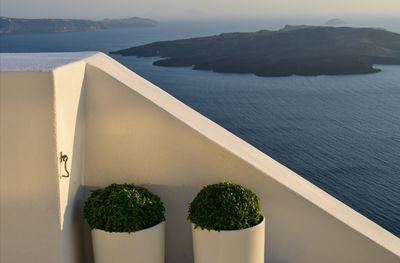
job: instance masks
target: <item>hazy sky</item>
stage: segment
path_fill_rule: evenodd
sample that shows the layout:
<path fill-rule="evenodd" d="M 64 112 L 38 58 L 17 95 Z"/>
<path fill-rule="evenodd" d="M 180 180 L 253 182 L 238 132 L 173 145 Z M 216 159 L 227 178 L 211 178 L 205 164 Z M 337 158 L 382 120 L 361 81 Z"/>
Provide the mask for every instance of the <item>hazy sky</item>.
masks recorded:
<path fill-rule="evenodd" d="M 0 0 L 0 12 L 1 16 L 36 18 L 42 17 L 47 18 L 55 17 L 66 18 L 102 18 L 107 17 L 111 18 L 137 16 L 159 19 L 170 19 L 191 18 L 195 19 L 208 18 L 256 18 L 302 16 L 328 16 L 332 17 L 349 16 L 372 16 L 376 17 L 389 16 L 400 16 L 400 0 Z"/>

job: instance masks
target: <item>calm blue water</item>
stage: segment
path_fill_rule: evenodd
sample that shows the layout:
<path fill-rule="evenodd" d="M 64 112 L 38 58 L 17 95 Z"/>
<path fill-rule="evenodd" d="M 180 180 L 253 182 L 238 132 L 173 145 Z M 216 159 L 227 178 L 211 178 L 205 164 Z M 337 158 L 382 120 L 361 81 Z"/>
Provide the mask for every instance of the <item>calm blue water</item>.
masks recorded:
<path fill-rule="evenodd" d="M 153 58 L 138 58 L 114 56 L 117 60 L 224 127 L 301 175 L 398 236 L 400 236 L 400 66 L 377 66 L 383 69 L 381 73 L 366 75 L 303 77 L 262 78 L 251 75 L 223 74 L 201 71 L 193 71 L 187 68 L 165 68 L 152 66 Z M 166 23 L 151 29 L 129 29 L 82 33 L 24 34 L 0 36 L 0 52 L 11 52 L 77 51 L 100 50 L 105 52 L 160 40 L 164 40 L 237 31 L 252 31 L 264 28 L 277 29 L 286 23 L 277 21 L 264 21 L 203 23 Z M 400 32 L 400 23 L 396 24 L 374 24 Z"/>

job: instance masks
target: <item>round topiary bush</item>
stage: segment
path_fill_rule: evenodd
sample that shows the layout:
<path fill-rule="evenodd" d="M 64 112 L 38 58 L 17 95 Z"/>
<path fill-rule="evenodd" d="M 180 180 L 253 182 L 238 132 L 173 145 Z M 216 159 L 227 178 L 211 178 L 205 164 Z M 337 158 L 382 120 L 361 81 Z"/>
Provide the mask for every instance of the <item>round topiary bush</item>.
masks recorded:
<path fill-rule="evenodd" d="M 84 207 L 84 215 L 91 229 L 98 229 L 110 232 L 133 232 L 145 229 L 156 225 L 165 220 L 164 213 L 165 209 L 159 197 L 145 188 L 136 186 L 132 184 L 113 184 L 105 188 L 96 190 L 92 192 Z"/>
<path fill-rule="evenodd" d="M 205 186 L 198 194 L 189 206 L 189 214 L 188 219 L 194 224 L 195 228 L 199 227 L 203 229 L 220 231 L 223 230 L 238 230 L 248 228 L 257 225 L 264 219 L 260 209 L 259 200 L 256 194 L 240 185 L 227 182 L 223 182 L 221 183 Z"/>

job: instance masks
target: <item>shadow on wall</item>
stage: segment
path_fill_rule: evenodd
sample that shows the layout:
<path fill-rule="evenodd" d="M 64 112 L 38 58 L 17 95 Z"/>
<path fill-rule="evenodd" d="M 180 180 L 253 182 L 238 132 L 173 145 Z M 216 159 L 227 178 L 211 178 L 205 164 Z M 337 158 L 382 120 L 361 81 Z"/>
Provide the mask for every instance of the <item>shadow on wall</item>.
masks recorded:
<path fill-rule="evenodd" d="M 193 263 L 193 250 L 189 249 L 181 249 L 187 247 L 192 247 L 192 239 L 191 224 L 187 218 L 188 212 L 189 204 L 200 190 L 200 187 L 184 186 L 173 186 L 155 185 L 152 184 L 148 185 L 142 185 L 158 195 L 159 195 L 165 206 L 166 210 L 166 241 L 166 259 L 170 259 L 171 263 L 178 262 L 182 262 Z M 171 254 L 173 250 L 175 253 Z M 176 253 L 178 250 L 179 254 Z"/>
<path fill-rule="evenodd" d="M 64 263 L 93 262 L 92 247 L 90 232 L 89 228 L 85 222 L 83 214 L 83 209 L 84 203 L 89 192 L 87 187 L 83 186 L 84 147 L 85 143 L 84 104 L 86 90 L 84 83 L 79 100 L 74 133 L 70 176 L 69 178 L 60 178 L 60 180 L 68 180 L 66 183 L 68 190 L 67 205 L 63 217 L 63 225 L 61 231 L 61 235 L 63 239 L 63 248 L 62 248 Z M 61 167 L 62 171 L 65 167 Z"/>
<path fill-rule="evenodd" d="M 80 238 L 81 242 L 81 246 L 83 249 L 82 253 L 83 261 L 83 262 L 88 263 L 93 263 L 94 261 L 94 256 L 93 251 L 92 240 L 89 226 L 86 222 L 85 218 L 84 217 L 83 210 L 85 201 L 87 200 L 93 190 L 97 189 L 99 187 L 94 187 L 82 186 L 80 190 L 82 199 L 79 200 L 80 203 L 79 208 L 77 206 L 76 212 L 79 213 L 79 217 L 75 219 L 79 220 L 80 224 L 80 236 L 77 238 Z"/>

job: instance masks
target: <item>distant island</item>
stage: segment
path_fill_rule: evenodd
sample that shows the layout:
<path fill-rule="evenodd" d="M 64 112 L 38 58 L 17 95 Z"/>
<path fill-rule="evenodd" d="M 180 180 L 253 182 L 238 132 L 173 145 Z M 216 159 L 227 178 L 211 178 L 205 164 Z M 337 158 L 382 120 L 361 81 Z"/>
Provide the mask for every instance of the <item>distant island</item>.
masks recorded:
<path fill-rule="evenodd" d="M 347 24 L 346 21 L 343 20 L 338 18 L 333 18 L 335 19 L 331 19 L 326 22 L 325 25 L 332 26 L 338 26 Z"/>
<path fill-rule="evenodd" d="M 116 51 L 111 53 L 126 56 L 148 57 L 157 56 L 163 59 L 155 61 L 153 65 L 171 67 L 184 66 L 191 67 L 196 70 L 211 70 L 216 72 L 235 73 L 252 73 L 259 76 L 324 75 L 358 74 L 378 72 L 380 70 L 372 66 L 376 64 L 400 65 L 400 34 L 382 30 L 369 28 L 361 28 L 314 26 L 306 26 L 289 26 L 277 31 L 262 30 L 257 32 L 245 33 L 226 33 L 214 36 L 168 41 L 163 41 Z"/>
<path fill-rule="evenodd" d="M 76 19 L 26 19 L 16 18 L 0 17 L 0 34 L 15 33 L 38 33 L 61 32 L 81 32 L 96 31 L 111 28 L 119 28 L 123 27 L 125 28 L 129 27 L 133 28 L 152 27 L 156 26 L 159 23 L 150 19 L 136 17 L 121 19 L 106 19 L 97 21 Z"/>

